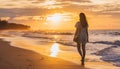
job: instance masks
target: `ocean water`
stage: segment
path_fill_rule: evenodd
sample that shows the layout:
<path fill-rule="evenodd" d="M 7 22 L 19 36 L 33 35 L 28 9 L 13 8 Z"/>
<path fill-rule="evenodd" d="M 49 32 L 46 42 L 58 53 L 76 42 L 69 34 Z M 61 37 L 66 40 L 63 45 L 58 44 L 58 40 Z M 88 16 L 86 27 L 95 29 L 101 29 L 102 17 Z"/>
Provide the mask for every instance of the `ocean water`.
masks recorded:
<path fill-rule="evenodd" d="M 120 30 L 93 30 L 89 31 L 89 43 L 87 43 L 86 48 L 87 52 L 87 56 L 90 56 L 86 58 L 86 61 L 104 61 L 109 62 L 116 66 L 120 67 Z M 37 44 L 42 43 L 51 43 L 53 42 L 58 43 L 66 47 L 67 48 L 71 48 L 69 47 L 76 48 L 76 44 L 77 43 L 73 42 L 73 38 L 74 34 L 73 32 L 61 33 L 47 33 L 36 31 L 37 32 L 29 31 L 2 31 L 0 32 L 1 38 L 4 37 L 8 38 L 9 37 L 23 37 L 27 39 L 28 37 L 28 39 L 32 39 L 32 41 L 36 41 L 39 43 Z M 69 49 L 62 49 L 65 51 L 74 51 L 73 49 L 67 50 Z M 98 59 L 94 58 L 95 55 L 96 58 L 96 56 L 100 57 Z M 75 52 L 77 52 L 76 50 Z M 92 55 L 92 59 L 91 57 Z"/>

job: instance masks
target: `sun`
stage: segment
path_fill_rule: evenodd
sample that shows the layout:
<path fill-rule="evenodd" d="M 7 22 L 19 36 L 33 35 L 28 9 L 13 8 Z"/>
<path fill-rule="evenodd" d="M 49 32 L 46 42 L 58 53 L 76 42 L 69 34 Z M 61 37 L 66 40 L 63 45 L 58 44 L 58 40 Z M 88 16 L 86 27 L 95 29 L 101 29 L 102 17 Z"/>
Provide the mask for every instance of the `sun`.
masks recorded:
<path fill-rule="evenodd" d="M 60 22 L 63 18 L 64 17 L 60 14 L 54 14 L 52 15 L 51 15 L 47 17 L 47 21 L 56 22 Z"/>

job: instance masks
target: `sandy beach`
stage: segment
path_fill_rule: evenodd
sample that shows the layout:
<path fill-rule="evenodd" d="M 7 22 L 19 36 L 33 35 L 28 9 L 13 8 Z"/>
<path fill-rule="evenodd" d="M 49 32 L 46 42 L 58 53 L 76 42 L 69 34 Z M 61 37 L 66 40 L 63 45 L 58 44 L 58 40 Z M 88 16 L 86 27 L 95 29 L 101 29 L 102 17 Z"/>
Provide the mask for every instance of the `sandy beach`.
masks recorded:
<path fill-rule="evenodd" d="M 29 50 L 19 48 L 10 46 L 9 43 L 10 42 L 5 42 L 1 40 L 0 41 L 0 69 L 69 69 L 67 68 L 72 69 L 80 69 L 78 68 L 85 69 L 89 69 L 84 67 L 83 67 L 79 65 L 77 65 L 73 63 L 63 60 L 55 58 L 44 56 L 42 55 Z"/>
<path fill-rule="evenodd" d="M 26 49 L 20 48 L 13 46 L 10 45 L 10 42 L 5 42 L 7 41 L 0 40 L 0 69 L 118 69 L 118 68 L 109 63 L 105 62 L 86 62 L 86 65 L 84 66 L 79 65 L 81 64 L 76 64 L 72 62 L 61 59 L 54 57 L 52 57 L 39 54 L 41 53 L 37 53 L 33 51 L 32 50 L 32 49 L 36 49 L 37 50 L 35 47 L 31 46 L 32 47 L 28 46 L 30 48 Z"/>

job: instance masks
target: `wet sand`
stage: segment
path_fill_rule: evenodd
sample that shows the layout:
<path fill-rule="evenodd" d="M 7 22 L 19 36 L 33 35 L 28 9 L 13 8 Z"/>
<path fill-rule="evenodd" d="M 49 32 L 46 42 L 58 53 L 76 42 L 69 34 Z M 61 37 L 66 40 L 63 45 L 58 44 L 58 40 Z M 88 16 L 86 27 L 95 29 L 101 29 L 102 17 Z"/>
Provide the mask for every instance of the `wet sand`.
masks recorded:
<path fill-rule="evenodd" d="M 50 57 L 39 54 L 30 50 L 23 49 L 11 46 L 10 46 L 9 42 L 7 42 L 0 40 L 0 69 L 89 69 L 84 67 L 83 66 L 72 63 L 61 59 Z"/>

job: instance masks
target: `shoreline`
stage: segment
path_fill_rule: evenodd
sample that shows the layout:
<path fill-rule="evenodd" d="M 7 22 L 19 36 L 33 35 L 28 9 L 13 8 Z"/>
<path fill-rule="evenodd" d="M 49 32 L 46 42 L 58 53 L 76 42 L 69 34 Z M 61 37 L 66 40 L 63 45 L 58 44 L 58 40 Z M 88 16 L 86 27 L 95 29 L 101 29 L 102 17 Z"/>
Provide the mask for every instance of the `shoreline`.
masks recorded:
<path fill-rule="evenodd" d="M 35 48 L 35 50 L 37 50 L 36 48 L 38 47 L 32 47 L 34 46 L 27 48 L 29 49 L 18 48 L 17 46 L 15 47 L 16 46 L 11 46 L 10 43 L 12 42 L 4 41 L 0 39 L 0 55 L 3 55 L 0 58 L 0 68 L 5 69 L 14 69 L 12 68 L 17 69 L 40 69 L 42 66 L 42 69 L 49 69 L 50 66 L 52 69 L 56 69 L 56 66 L 59 69 L 68 69 L 66 68 L 73 69 L 97 69 L 99 67 L 103 69 L 109 68 L 110 69 L 118 69 L 120 68 L 116 67 L 109 63 L 105 62 L 86 62 L 86 65 L 84 66 L 79 65 L 81 64 L 76 64 L 72 62 L 58 58 L 51 57 L 46 55 L 46 56 L 42 54 L 42 55 L 39 53 L 33 51 L 32 49 Z M 49 60 L 49 64 L 48 62 Z"/>
<path fill-rule="evenodd" d="M 43 55 L 37 53 L 30 50 L 23 49 L 21 48 L 14 47 L 9 44 L 11 42 L 7 42 L 0 39 L 0 68 L 3 69 L 38 69 L 42 68 L 43 69 L 47 69 L 51 68 L 52 69 L 57 69 L 55 68 L 60 69 L 68 69 L 66 68 L 73 69 L 80 69 L 78 68 L 85 69 L 89 69 L 84 67 L 83 67 L 79 65 L 72 63 L 71 62 L 56 58 L 50 57 Z"/>

